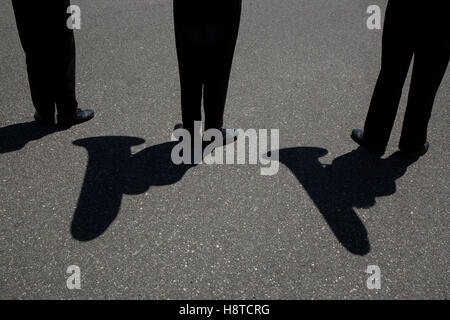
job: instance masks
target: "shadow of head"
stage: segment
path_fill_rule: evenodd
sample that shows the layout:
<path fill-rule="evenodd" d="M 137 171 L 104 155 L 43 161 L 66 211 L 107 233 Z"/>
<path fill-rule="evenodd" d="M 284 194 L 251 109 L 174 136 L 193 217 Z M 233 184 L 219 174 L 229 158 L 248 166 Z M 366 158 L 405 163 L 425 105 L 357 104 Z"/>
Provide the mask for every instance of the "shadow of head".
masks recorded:
<path fill-rule="evenodd" d="M 42 125 L 35 121 L 31 122 L 21 123 L 8 126 L 0 128 L 0 153 L 5 153 L 17 151 L 23 148 L 27 143 L 31 141 L 40 139 L 50 134 L 57 132 L 59 130 L 55 127 L 47 126 Z"/>
<path fill-rule="evenodd" d="M 131 153 L 131 147 L 145 143 L 144 139 L 132 137 L 110 136 L 108 137 L 98 137 L 78 140 L 74 142 L 75 145 L 84 147 L 88 153 L 88 162 L 84 181 L 72 223 L 72 234 L 75 239 L 82 241 L 92 240 L 102 234 L 114 220 L 119 213 L 123 194 L 134 195 L 145 193 L 152 186 L 170 185 L 179 182 L 191 165 L 174 165 L 171 159 L 171 154 L 174 142 L 163 143 L 149 147 L 135 154 Z"/>
<path fill-rule="evenodd" d="M 415 160 L 403 160 L 397 152 L 386 159 L 378 158 L 362 148 L 357 149 L 334 159 L 331 164 L 322 164 L 319 159 L 328 153 L 326 149 L 310 147 L 285 148 L 279 151 L 280 162 L 287 166 L 304 188 L 337 238 L 346 249 L 355 254 L 364 255 L 371 250 L 366 228 L 353 208 L 367 208 L 376 204 L 376 197 L 391 195 L 396 191 L 395 181 L 405 173 L 407 168 Z"/>

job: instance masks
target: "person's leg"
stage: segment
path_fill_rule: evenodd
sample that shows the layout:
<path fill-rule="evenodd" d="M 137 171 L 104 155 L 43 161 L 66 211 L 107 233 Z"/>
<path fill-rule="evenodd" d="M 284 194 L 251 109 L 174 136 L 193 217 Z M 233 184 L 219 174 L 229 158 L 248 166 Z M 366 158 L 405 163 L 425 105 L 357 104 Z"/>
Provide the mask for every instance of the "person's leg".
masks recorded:
<path fill-rule="evenodd" d="M 38 113 L 34 115 L 35 119 L 46 124 L 55 124 L 54 112 L 56 103 L 58 110 L 58 126 L 67 127 L 87 121 L 94 117 L 94 111 L 89 109 L 85 110 L 78 109 L 75 97 L 75 49 L 73 31 L 68 29 L 66 24 L 68 16 L 67 11 L 70 4 L 69 0 L 47 1 L 32 1 L 12 0 L 20 38 L 26 55 L 28 75 L 33 103 Z"/>
<path fill-rule="evenodd" d="M 51 45 L 49 39 L 45 36 L 49 29 L 48 18 L 48 6 L 44 4 L 19 0 L 12 0 L 12 3 L 19 35 L 23 49 L 25 53 L 28 77 L 33 104 L 39 114 L 45 117 L 54 118 L 55 104 L 55 100 L 54 93 L 52 89 L 52 62 L 50 57 Z"/>
<path fill-rule="evenodd" d="M 183 127 L 192 133 L 194 128 L 194 121 L 201 121 L 202 76 L 202 47 L 203 29 L 201 19 L 205 19 L 201 15 L 202 8 L 199 3 L 194 3 L 184 0 L 174 0 L 174 17 L 176 44 L 179 69 L 181 92 L 181 103 Z"/>
<path fill-rule="evenodd" d="M 206 52 L 206 69 L 204 91 L 205 129 L 215 128 L 220 129 L 223 125 L 223 117 L 230 75 L 240 22 L 241 10 L 241 0 L 229 0 L 218 3 L 213 1 L 209 6 L 208 19 L 206 34 L 207 49 Z"/>
<path fill-rule="evenodd" d="M 413 72 L 409 94 L 409 97 L 399 147 L 402 152 L 410 153 L 422 149 L 427 140 L 427 133 L 428 123 L 431 116 L 432 109 L 436 95 L 448 65 L 450 56 L 450 29 L 446 24 L 445 9 L 438 6 L 429 6 L 427 11 L 423 12 L 423 17 L 420 30 L 423 32 L 418 38 L 418 47 L 415 53 Z"/>
<path fill-rule="evenodd" d="M 56 105 L 59 116 L 73 115 L 78 105 L 76 98 L 75 85 L 75 45 L 74 32 L 67 27 L 67 20 L 70 15 L 66 12 L 71 2 L 68 0 L 61 0 L 53 4 L 51 9 L 52 19 L 52 39 L 54 56 L 54 86 Z"/>
<path fill-rule="evenodd" d="M 401 1 L 390 0 L 387 7 L 383 32 L 382 49 L 382 63 L 380 72 L 370 105 L 364 128 L 364 137 L 365 143 L 375 150 L 382 152 L 386 149 L 397 112 L 404 84 L 409 68 L 414 51 L 413 36 L 411 30 L 411 19 L 416 18 L 411 14 L 415 11 L 409 9 L 408 5 L 405 6 Z"/>

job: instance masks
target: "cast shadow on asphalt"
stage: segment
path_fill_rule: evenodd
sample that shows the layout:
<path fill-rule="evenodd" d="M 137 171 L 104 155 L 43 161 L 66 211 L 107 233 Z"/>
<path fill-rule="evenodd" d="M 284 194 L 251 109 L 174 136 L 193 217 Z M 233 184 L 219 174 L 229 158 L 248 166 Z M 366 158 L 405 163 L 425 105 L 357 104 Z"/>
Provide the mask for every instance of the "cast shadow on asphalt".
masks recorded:
<path fill-rule="evenodd" d="M 378 158 L 361 148 L 336 158 L 329 166 L 323 164 L 318 160 L 329 152 L 325 149 L 312 147 L 298 147 L 279 150 L 280 162 L 287 166 L 302 185 L 321 213 L 338 240 L 349 252 L 359 255 L 365 255 L 371 250 L 367 230 L 353 208 L 367 208 L 375 205 L 377 197 L 390 195 L 396 193 L 396 180 L 404 175 L 409 165 L 417 160 L 403 160 L 397 152 L 385 159 Z M 135 154 L 131 154 L 131 147 L 145 142 L 142 138 L 119 136 L 107 136 L 77 140 L 73 144 L 86 148 L 88 155 L 88 163 L 85 177 L 71 227 L 72 236 L 79 241 L 90 241 L 104 233 L 117 216 L 120 210 L 123 195 L 135 195 L 144 193 L 152 186 L 170 185 L 178 182 L 193 165 L 174 165 L 171 159 L 171 152 L 176 143 L 170 142 L 152 146 Z"/>
<path fill-rule="evenodd" d="M 345 248 L 350 252 L 357 255 L 365 255 L 371 250 L 367 230 L 353 208 L 368 208 L 375 205 L 377 197 L 392 195 L 396 192 L 396 180 L 403 176 L 408 168 L 416 159 L 408 160 L 401 158 L 398 151 L 384 160 L 376 157 L 361 147 L 351 152 L 338 157 L 330 164 L 323 164 L 318 160 L 329 152 L 325 149 L 312 147 L 294 147 L 280 150 L 280 162 L 287 166 L 302 185 L 318 209 L 336 237 Z"/>
<path fill-rule="evenodd" d="M 20 150 L 28 143 L 32 141 L 40 139 L 46 136 L 54 133 L 60 130 L 56 129 L 58 128 L 42 125 L 35 121 L 30 122 L 15 124 L 0 128 L 0 154 L 12 152 Z"/>
<path fill-rule="evenodd" d="M 142 144 L 146 141 L 138 137 L 115 136 L 105 136 L 77 140 L 72 143 L 77 146 L 84 147 L 88 153 L 88 162 L 84 181 L 71 227 L 71 232 L 74 239 L 81 241 L 90 241 L 104 233 L 117 216 L 120 210 L 123 195 L 136 195 L 144 193 L 152 186 L 161 186 L 173 184 L 179 181 L 193 165 L 174 165 L 171 159 L 171 152 L 176 143 L 172 142 L 164 143 L 149 147 L 135 154 L 131 154 L 131 147 Z"/>

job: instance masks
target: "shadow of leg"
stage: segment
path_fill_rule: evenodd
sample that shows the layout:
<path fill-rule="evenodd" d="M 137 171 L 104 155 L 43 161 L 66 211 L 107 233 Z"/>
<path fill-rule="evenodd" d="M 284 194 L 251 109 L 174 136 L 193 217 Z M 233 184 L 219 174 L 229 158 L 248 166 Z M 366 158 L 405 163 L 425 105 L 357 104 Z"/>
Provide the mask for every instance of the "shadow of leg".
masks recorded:
<path fill-rule="evenodd" d="M 123 194 L 135 195 L 144 193 L 152 186 L 169 185 L 178 182 L 192 165 L 176 165 L 172 162 L 171 152 L 176 143 L 164 143 L 149 147 L 133 155 L 131 153 L 131 146 L 142 144 L 144 140 L 139 138 L 129 137 L 98 137 L 74 141 L 74 145 L 85 147 L 89 153 L 89 158 L 85 177 L 75 213 L 73 219 L 71 228 L 72 236 L 79 241 L 87 241 L 92 240 L 104 233 L 116 218 L 120 210 Z"/>
<path fill-rule="evenodd" d="M 96 238 L 104 233 L 119 213 L 123 194 L 127 187 L 125 183 L 124 177 L 131 164 L 131 146 L 138 145 L 145 142 L 143 139 L 131 137 L 98 137 L 78 140 L 74 142 L 75 145 L 85 147 L 88 152 L 88 163 L 85 177 L 75 213 L 72 221 L 71 230 L 72 236 L 79 241 L 88 241 Z"/>
<path fill-rule="evenodd" d="M 325 166 L 320 163 L 319 158 L 327 154 L 327 150 L 318 148 L 309 147 L 280 149 L 280 161 L 289 168 L 303 186 L 309 195 L 336 237 L 345 248 L 352 253 L 360 255 L 366 255 L 370 250 L 370 243 L 368 237 L 367 230 L 358 216 L 351 206 L 351 201 L 348 197 L 352 197 L 351 192 L 343 190 L 346 184 L 352 186 L 352 181 L 342 181 L 342 177 L 336 176 L 336 171 L 330 166 Z M 373 202 L 373 199 L 364 199 L 364 202 Z"/>
<path fill-rule="evenodd" d="M 380 159 L 362 148 L 357 149 L 334 159 L 330 165 L 322 165 L 318 159 L 328 152 L 324 149 L 305 147 L 300 148 L 280 149 L 280 161 L 292 171 L 309 195 L 336 237 L 345 248 L 353 254 L 364 255 L 370 251 L 370 245 L 367 230 L 353 208 L 369 208 L 376 204 L 376 197 L 390 195 L 396 192 L 396 180 L 406 172 L 408 166 L 416 160 L 402 160 L 397 152 L 386 159 Z"/>
<path fill-rule="evenodd" d="M 46 126 L 42 125 L 35 121 L 32 122 L 16 124 L 0 128 L 0 154 L 5 153 L 17 151 L 23 148 L 27 143 L 31 141 L 40 139 L 57 131 L 59 131 L 54 127 Z"/>

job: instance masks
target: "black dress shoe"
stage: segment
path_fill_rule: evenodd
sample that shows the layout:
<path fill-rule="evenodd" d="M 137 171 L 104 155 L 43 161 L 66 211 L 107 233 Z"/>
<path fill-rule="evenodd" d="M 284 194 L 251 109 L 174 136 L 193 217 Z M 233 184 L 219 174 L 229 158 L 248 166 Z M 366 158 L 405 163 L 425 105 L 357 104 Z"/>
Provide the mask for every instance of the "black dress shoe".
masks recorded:
<path fill-rule="evenodd" d="M 57 118 L 58 122 L 58 126 L 63 127 L 70 127 L 74 125 L 78 124 L 91 120 L 94 116 L 94 111 L 89 109 L 84 110 L 77 108 L 75 112 L 71 115 L 62 115 L 58 114 Z"/>
<path fill-rule="evenodd" d="M 50 116 L 51 115 L 45 115 L 45 116 L 41 114 L 36 111 L 34 115 L 34 119 L 38 122 L 42 124 L 52 126 L 56 124 L 54 115 Z"/>
<path fill-rule="evenodd" d="M 366 140 L 364 138 L 364 131 L 360 129 L 354 129 L 352 132 L 351 137 L 353 141 L 354 141 L 361 146 L 362 146 L 369 150 L 376 155 L 381 157 L 384 153 L 384 150 L 379 149 L 368 144 Z"/>
<path fill-rule="evenodd" d="M 418 158 L 424 155 L 428 152 L 429 148 L 429 143 L 427 140 L 422 147 L 418 149 L 414 150 L 400 150 L 400 155 L 404 158 Z"/>
<path fill-rule="evenodd" d="M 183 129 L 183 125 L 180 123 L 178 123 L 174 126 L 173 131 L 175 131 L 179 129 Z"/>
<path fill-rule="evenodd" d="M 229 141 L 233 142 L 237 140 L 238 136 L 238 131 L 234 129 L 230 129 L 220 128 L 222 129 L 218 129 L 222 134 L 223 143 L 226 144 L 228 140 Z M 183 125 L 181 124 L 176 124 L 173 130 L 175 131 L 179 129 L 184 129 Z M 191 135 L 193 134 L 190 131 Z"/>

